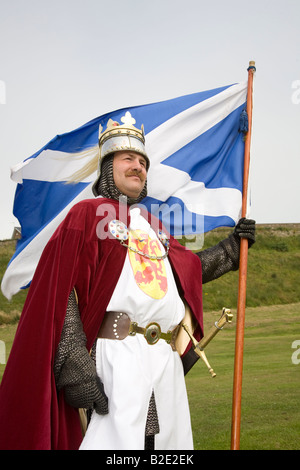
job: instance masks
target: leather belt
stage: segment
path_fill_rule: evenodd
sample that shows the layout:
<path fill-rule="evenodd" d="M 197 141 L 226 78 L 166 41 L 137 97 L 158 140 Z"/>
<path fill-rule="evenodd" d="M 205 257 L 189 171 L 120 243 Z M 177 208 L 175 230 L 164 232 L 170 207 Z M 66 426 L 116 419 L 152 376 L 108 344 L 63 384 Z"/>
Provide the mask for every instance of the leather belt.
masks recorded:
<path fill-rule="evenodd" d="M 136 322 L 132 322 L 127 314 L 123 312 L 118 312 L 108 311 L 105 315 L 97 336 L 99 338 L 122 340 L 128 336 L 133 336 L 137 334 L 142 334 L 150 345 L 156 344 L 161 339 L 165 340 L 172 348 L 175 352 L 175 342 L 180 326 L 178 324 L 173 330 L 169 330 L 166 334 L 162 332 L 159 324 L 155 322 L 150 323 L 145 327 L 140 327 Z"/>

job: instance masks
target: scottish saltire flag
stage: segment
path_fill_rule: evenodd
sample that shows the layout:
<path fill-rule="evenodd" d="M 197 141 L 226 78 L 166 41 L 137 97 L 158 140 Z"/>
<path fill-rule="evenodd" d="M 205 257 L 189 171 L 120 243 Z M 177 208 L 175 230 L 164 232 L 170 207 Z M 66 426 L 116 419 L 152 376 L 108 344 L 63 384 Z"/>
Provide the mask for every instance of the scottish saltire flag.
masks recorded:
<path fill-rule="evenodd" d="M 66 184 L 70 177 L 88 163 L 92 155 L 85 151 L 98 145 L 99 124 L 105 129 L 109 118 L 119 122 L 127 110 L 136 119 L 136 128 L 144 125 L 146 137 L 146 147 L 151 163 L 148 178 L 148 196 L 142 202 L 147 208 L 166 222 L 171 233 L 178 236 L 208 231 L 220 226 L 233 226 L 240 216 L 242 196 L 244 145 L 243 134 L 240 130 L 240 117 L 245 107 L 247 95 L 247 82 L 180 97 L 161 102 L 118 110 L 99 117 L 71 132 L 57 136 L 36 153 L 13 168 L 11 177 L 17 184 L 14 205 L 14 214 L 21 224 L 22 237 L 17 244 L 16 251 L 7 268 L 2 283 L 2 291 L 7 298 L 11 298 L 15 293 L 29 285 L 44 246 L 72 206 L 81 200 L 93 197 L 91 186 L 97 175 L 96 171 L 75 184 Z"/>

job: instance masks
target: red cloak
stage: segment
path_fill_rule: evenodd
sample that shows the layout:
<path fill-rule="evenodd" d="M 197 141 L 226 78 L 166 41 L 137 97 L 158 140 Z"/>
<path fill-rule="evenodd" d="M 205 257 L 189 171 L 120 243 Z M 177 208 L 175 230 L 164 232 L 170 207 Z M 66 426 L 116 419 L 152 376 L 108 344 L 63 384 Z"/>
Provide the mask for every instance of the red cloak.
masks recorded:
<path fill-rule="evenodd" d="M 82 436 L 78 411 L 65 403 L 62 391 L 58 397 L 53 374 L 53 364 L 63 325 L 70 292 L 74 286 L 78 295 L 82 322 L 87 339 L 88 350 L 92 347 L 107 307 L 121 272 L 127 251 L 118 240 L 102 236 L 108 229 L 108 222 L 113 219 L 121 220 L 128 226 L 130 222 L 128 207 L 124 205 L 119 211 L 119 202 L 100 198 L 83 201 L 74 206 L 48 242 L 43 252 L 35 272 L 22 313 L 0 388 L 0 449 L 5 450 L 67 450 L 78 449 L 82 440 Z M 195 334 L 198 340 L 203 334 L 202 313 L 202 287 L 201 264 L 199 258 L 171 237 L 170 242 L 169 258 L 181 296 L 185 299 L 198 323 L 198 328 Z M 153 217 L 142 211 L 143 216 L 153 224 Z"/>

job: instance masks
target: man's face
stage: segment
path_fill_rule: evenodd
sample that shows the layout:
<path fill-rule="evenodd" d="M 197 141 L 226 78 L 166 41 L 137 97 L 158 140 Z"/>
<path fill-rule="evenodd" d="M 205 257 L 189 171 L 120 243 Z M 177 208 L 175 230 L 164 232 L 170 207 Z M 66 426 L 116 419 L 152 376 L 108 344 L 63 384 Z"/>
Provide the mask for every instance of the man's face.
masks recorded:
<path fill-rule="evenodd" d="M 135 152 L 127 151 L 121 151 L 115 153 L 113 161 L 113 175 L 115 184 L 122 193 L 129 197 L 137 198 L 143 189 L 147 178 L 146 163 L 146 159 L 141 155 Z"/>

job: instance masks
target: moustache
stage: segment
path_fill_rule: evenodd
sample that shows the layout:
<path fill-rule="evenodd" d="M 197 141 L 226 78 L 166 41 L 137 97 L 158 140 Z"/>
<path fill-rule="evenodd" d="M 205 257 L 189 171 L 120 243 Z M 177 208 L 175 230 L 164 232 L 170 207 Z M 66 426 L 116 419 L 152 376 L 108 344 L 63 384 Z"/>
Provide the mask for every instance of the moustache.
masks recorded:
<path fill-rule="evenodd" d="M 131 170 L 127 172 L 126 171 L 125 176 L 135 176 L 139 177 L 142 182 L 144 179 L 141 173 L 142 172 L 140 172 L 136 170 Z"/>

